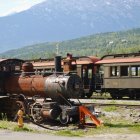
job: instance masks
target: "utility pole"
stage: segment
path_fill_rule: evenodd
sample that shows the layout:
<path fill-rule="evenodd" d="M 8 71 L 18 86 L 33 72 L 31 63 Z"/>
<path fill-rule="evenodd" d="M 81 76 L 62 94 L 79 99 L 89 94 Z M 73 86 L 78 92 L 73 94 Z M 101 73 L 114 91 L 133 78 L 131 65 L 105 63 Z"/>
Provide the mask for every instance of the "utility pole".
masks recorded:
<path fill-rule="evenodd" d="M 59 51 L 59 43 L 57 43 L 56 46 L 56 53 L 58 57 Z"/>

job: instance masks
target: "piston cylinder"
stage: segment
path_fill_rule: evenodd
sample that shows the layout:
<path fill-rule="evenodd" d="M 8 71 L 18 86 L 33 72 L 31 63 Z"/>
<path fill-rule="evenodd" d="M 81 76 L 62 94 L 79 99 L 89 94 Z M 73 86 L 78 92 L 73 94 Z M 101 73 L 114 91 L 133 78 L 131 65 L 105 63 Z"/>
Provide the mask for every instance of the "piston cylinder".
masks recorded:
<path fill-rule="evenodd" d="M 41 114 L 43 118 L 55 119 L 59 116 L 62 111 L 60 107 L 61 106 L 59 106 L 55 103 L 51 102 L 53 103 L 47 103 L 48 104 L 47 107 L 45 103 L 45 107 L 44 104 L 41 110 Z M 54 105 L 49 107 L 48 105 L 50 104 L 52 104 Z"/>

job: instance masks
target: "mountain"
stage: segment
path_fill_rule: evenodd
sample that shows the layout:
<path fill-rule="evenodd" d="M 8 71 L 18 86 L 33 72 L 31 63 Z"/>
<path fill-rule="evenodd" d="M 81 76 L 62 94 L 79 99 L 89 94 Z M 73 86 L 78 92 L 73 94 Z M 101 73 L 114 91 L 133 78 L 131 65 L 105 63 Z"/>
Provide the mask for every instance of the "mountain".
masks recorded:
<path fill-rule="evenodd" d="M 45 42 L 60 41 L 68 40 L 96 33 L 117 31 L 140 27 L 140 0 L 60 0 L 47 0 L 42 3 L 32 7 L 31 9 L 5 17 L 0 17 L 0 52 L 3 52 L 7 50 L 18 48 L 29 45 L 37 43 Z"/>
<path fill-rule="evenodd" d="M 60 56 L 66 56 L 66 53 L 71 53 L 75 56 L 81 56 L 88 55 L 86 56 L 92 55 L 96 56 L 95 55 L 100 57 L 106 54 L 125 53 L 139 52 L 140 50 L 140 28 L 136 28 L 138 29 L 134 29 L 126 31 L 116 32 L 102 33 L 88 36 L 71 40 L 67 41 L 57 42 L 48 42 L 34 45 L 28 46 L 18 49 L 13 50 L 0 54 L 0 57 L 7 58 L 13 58 L 30 59 L 49 58 L 51 58 L 55 56 L 57 51 Z"/>

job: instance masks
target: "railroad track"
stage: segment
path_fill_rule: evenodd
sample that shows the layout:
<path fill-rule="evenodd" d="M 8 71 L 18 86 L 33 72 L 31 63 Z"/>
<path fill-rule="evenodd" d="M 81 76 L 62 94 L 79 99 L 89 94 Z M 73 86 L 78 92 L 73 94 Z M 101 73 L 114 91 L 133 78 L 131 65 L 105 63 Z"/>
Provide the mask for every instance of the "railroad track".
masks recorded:
<path fill-rule="evenodd" d="M 79 101 L 82 105 L 86 105 L 101 106 L 115 106 L 120 107 L 118 106 L 125 107 L 131 107 L 140 108 L 140 101 L 136 100 L 131 101 L 133 100 L 100 100 L 94 99 L 96 100 L 92 99 L 82 99 L 78 100 L 74 99 L 75 100 L 71 100 L 78 103 Z"/>
<path fill-rule="evenodd" d="M 92 94 L 91 99 L 99 99 L 108 100 L 112 100 L 113 99 L 110 95 L 109 93 L 102 93 L 104 94 L 97 93 L 93 93 L 93 96 Z M 131 98 L 130 98 L 126 96 L 127 97 L 123 97 L 119 99 L 120 98 L 116 99 L 114 100 L 140 100 L 140 98 L 135 99 Z"/>
<path fill-rule="evenodd" d="M 83 105 L 87 105 L 100 106 L 115 106 L 120 107 L 118 106 L 127 107 L 131 107 L 140 108 L 140 105 L 136 105 L 126 104 L 118 104 L 114 103 L 116 104 L 112 103 L 82 103 Z"/>
<path fill-rule="evenodd" d="M 133 99 L 126 97 L 119 99 L 113 99 L 112 97 L 102 96 L 92 96 L 90 99 L 96 99 L 109 100 L 133 100 L 131 101 L 136 100 L 140 100 L 140 99 Z M 85 98 L 86 99 L 87 99 L 89 98 Z M 83 98 L 83 99 L 84 99 L 84 98 Z"/>

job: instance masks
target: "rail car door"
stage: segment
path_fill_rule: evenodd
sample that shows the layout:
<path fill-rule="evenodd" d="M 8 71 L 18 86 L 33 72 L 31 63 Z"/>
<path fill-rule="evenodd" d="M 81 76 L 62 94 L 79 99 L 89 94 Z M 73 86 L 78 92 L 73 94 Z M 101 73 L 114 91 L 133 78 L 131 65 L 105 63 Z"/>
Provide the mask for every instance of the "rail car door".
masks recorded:
<path fill-rule="evenodd" d="M 90 64 L 86 65 L 82 65 L 81 69 L 82 67 L 81 72 L 81 76 L 83 83 L 85 93 L 85 97 L 86 95 L 89 99 L 91 97 L 94 90 L 94 65 L 93 64 Z"/>

